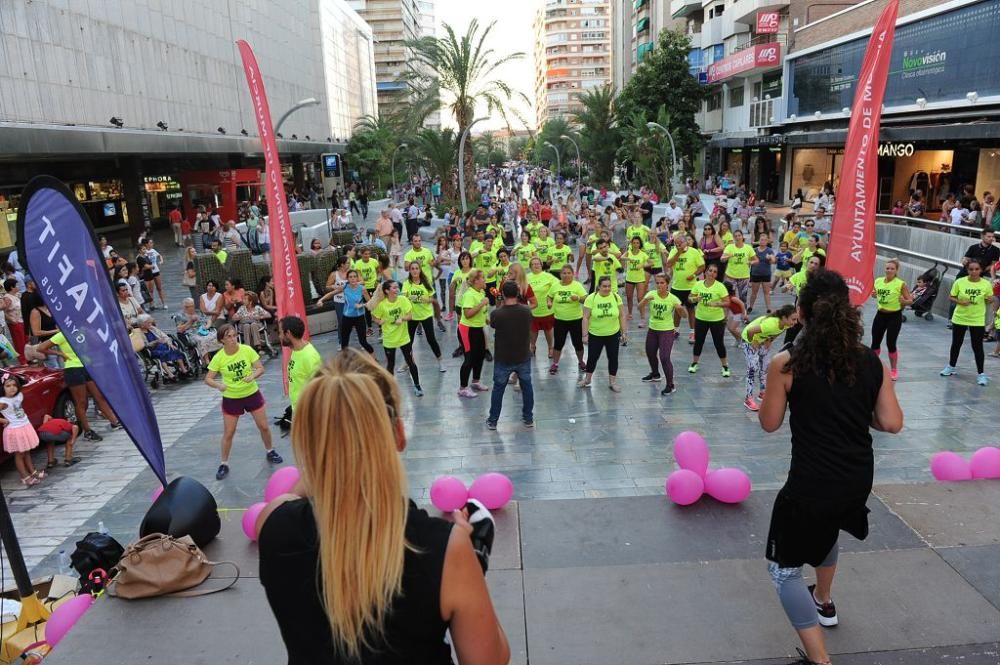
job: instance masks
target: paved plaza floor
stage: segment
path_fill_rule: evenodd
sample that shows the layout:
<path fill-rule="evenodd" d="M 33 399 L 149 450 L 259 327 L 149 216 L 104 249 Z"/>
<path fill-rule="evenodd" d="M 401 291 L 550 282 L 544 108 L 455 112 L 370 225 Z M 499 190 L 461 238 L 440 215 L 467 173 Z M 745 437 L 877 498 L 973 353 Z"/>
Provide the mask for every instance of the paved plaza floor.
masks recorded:
<path fill-rule="evenodd" d="M 540 343 L 533 372 L 536 402 L 534 430 L 520 424 L 520 394 L 509 390 L 497 432 L 485 428 L 490 393 L 470 401 L 457 397 L 459 359 L 450 359 L 456 332 L 452 322 L 444 336 L 446 373 L 438 373 L 425 340 L 418 338 L 414 347 L 425 395 L 417 399 L 401 373 L 408 444 L 404 457 L 412 497 L 425 505 L 432 480 L 449 473 L 469 482 L 486 471 L 502 471 L 514 481 L 516 501 L 501 512 L 496 555 L 488 579 L 517 663 L 664 663 L 771 662 L 791 654 L 796 641 L 781 612 L 763 561 L 763 544 L 772 497 L 787 473 L 790 446 L 787 425 L 769 435 L 742 405 L 744 360 L 729 338 L 733 378 L 721 378 L 715 352 L 707 346 L 698 375 L 687 374 L 691 351 L 684 334 L 673 349 L 678 393 L 661 398 L 662 384 L 642 384 L 639 378 L 649 371 L 642 348 L 645 331 L 632 330 L 632 343 L 623 350 L 618 395 L 606 388 L 606 363 L 600 362 L 591 389 L 577 389 L 575 362 L 565 362 L 558 376 L 548 376 L 544 342 Z M 843 624 L 829 635 L 837 664 L 1000 663 L 1000 480 L 943 485 L 929 478 L 929 456 L 942 449 L 969 452 L 997 441 L 994 410 L 1000 391 L 1000 361 L 987 357 L 987 370 L 997 381 L 986 389 L 976 386 L 971 352 L 964 350 L 957 377 L 939 378 L 951 338 L 943 322 L 910 319 L 901 332 L 901 376 L 896 386 L 906 423 L 900 435 L 875 434 L 876 490 L 871 500 L 873 533 L 863 544 L 846 538 L 835 593 Z M 215 481 L 222 427 L 218 393 L 198 383 L 158 390 L 154 397 L 170 476 L 188 475 L 208 486 L 225 512 L 223 537 L 207 553 L 213 558 L 237 557 L 245 576 L 232 591 L 204 598 L 129 603 L 103 598 L 95 609 L 105 620 L 83 621 L 52 660 L 57 663 L 157 662 L 158 642 L 170 645 L 170 635 L 185 635 L 190 663 L 284 663 L 283 651 L 256 576 L 255 550 L 238 531 L 239 510 L 261 499 L 270 466 L 251 420 L 243 419 L 238 430 L 228 479 Z M 78 467 L 55 470 L 42 486 L 21 491 L 11 464 L 1 479 L 30 568 L 37 575 L 54 572 L 59 548 L 72 551 L 74 542 L 101 522 L 123 543 L 133 540 L 157 482 L 124 434 L 108 433 L 103 443 L 80 442 Z M 671 441 L 679 431 L 701 431 L 710 445 L 713 465 L 742 467 L 751 477 L 755 491 L 742 506 L 724 506 L 707 499 L 690 509 L 673 506 L 663 496 L 664 477 L 674 469 Z M 279 361 L 267 361 L 261 384 L 272 418 L 284 409 Z M 313 339 L 322 356 L 336 353 L 335 333 Z M 274 429 L 276 448 L 292 463 L 290 444 Z M 170 285 L 171 311 L 179 305 L 180 286 Z M 485 364 L 485 381 L 492 378 L 492 364 Z"/>

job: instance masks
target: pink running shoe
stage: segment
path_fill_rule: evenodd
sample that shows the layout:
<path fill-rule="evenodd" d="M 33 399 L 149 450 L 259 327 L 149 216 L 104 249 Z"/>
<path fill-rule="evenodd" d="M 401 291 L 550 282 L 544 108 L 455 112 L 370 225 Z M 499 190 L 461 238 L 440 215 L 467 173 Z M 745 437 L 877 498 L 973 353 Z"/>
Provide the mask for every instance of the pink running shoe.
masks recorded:
<path fill-rule="evenodd" d="M 470 398 L 474 398 L 478 397 L 478 393 L 468 387 L 459 389 L 457 394 L 461 397 Z"/>
<path fill-rule="evenodd" d="M 898 378 L 898 369 L 891 369 L 890 372 L 890 377 L 892 381 L 896 381 Z"/>
<path fill-rule="evenodd" d="M 744 406 L 749 410 L 753 412 L 759 411 L 759 405 L 754 400 L 752 396 L 746 398 L 744 402 Z"/>

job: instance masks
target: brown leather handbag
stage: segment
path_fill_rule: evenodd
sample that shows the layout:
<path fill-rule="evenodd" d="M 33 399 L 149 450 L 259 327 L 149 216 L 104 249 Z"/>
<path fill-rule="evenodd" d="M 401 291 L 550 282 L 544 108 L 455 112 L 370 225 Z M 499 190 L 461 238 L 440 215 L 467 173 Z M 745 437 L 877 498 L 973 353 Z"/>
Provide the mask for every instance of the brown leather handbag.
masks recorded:
<path fill-rule="evenodd" d="M 128 546 L 112 574 L 113 578 L 107 590 L 110 595 L 127 599 L 146 598 L 160 596 L 189 597 L 206 595 L 224 590 L 233 586 L 239 578 L 240 572 L 236 563 L 230 561 L 216 562 L 209 561 L 202 551 L 188 535 L 178 539 L 167 535 L 155 533 L 146 536 Z M 230 564 L 237 573 L 223 587 L 209 589 L 193 589 L 206 581 L 215 566 Z"/>

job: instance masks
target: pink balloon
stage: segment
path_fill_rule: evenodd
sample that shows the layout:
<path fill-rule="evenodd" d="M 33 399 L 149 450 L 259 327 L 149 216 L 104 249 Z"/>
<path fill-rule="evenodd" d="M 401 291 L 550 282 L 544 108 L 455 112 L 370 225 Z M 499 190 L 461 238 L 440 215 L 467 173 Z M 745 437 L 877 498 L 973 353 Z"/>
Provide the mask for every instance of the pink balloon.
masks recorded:
<path fill-rule="evenodd" d="M 954 452 L 948 451 L 943 451 L 935 454 L 931 459 L 930 466 L 933 476 L 940 481 L 962 481 L 971 479 L 972 475 L 969 463 L 960 455 Z"/>
<path fill-rule="evenodd" d="M 287 466 L 279 469 L 270 477 L 266 486 L 264 497 L 265 501 L 269 502 L 279 496 L 290 492 L 298 482 L 301 474 L 295 466 Z"/>
<path fill-rule="evenodd" d="M 487 509 L 492 510 L 501 508 L 509 502 L 512 497 L 514 489 L 512 481 L 504 474 L 492 472 L 478 476 L 469 488 L 468 496 L 481 502 Z"/>
<path fill-rule="evenodd" d="M 245 534 L 252 543 L 257 540 L 256 523 L 259 516 L 267 504 L 264 502 L 258 502 L 248 507 L 242 518 L 242 527 Z"/>
<path fill-rule="evenodd" d="M 453 476 L 443 476 L 436 479 L 432 484 L 430 490 L 430 498 L 433 505 L 440 510 L 447 513 L 462 508 L 467 501 L 469 493 L 463 481 Z"/>
<path fill-rule="evenodd" d="M 157 487 L 157 488 L 152 495 L 152 503 L 155 503 L 156 501 L 164 491 L 164 487 L 161 485 Z"/>
<path fill-rule="evenodd" d="M 670 474 L 666 481 L 666 492 L 669 498 L 679 505 L 686 506 L 697 502 L 701 497 L 704 491 L 704 482 L 699 474 L 687 469 L 679 469 Z"/>
<path fill-rule="evenodd" d="M 709 463 L 709 449 L 703 437 L 695 431 L 683 431 L 674 438 L 674 457 L 679 466 L 683 469 L 691 470 L 703 478 L 706 475 Z"/>
<path fill-rule="evenodd" d="M 51 647 L 55 647 L 72 628 L 75 624 L 90 608 L 94 601 L 93 597 L 88 594 L 84 594 L 75 597 L 59 605 L 51 614 L 45 625 L 45 639 Z"/>
<path fill-rule="evenodd" d="M 988 446 L 979 449 L 971 455 L 970 464 L 971 476 L 975 479 L 1000 479 L 1000 448 Z"/>
<path fill-rule="evenodd" d="M 734 468 L 721 468 L 707 474 L 704 483 L 706 492 L 715 499 L 724 503 L 740 503 L 748 497 L 752 488 L 750 478 L 742 470 Z"/>

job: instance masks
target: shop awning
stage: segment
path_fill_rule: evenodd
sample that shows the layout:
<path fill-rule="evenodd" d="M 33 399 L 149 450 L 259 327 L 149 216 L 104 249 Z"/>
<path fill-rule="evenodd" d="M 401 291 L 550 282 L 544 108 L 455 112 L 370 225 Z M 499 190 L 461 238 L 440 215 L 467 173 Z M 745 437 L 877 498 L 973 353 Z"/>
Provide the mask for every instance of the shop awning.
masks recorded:
<path fill-rule="evenodd" d="M 883 125 L 880 131 L 880 140 L 889 141 L 906 141 L 915 142 L 956 140 L 1000 140 L 1000 122 L 974 122 L 970 123 L 954 123 L 934 125 L 919 125 L 901 126 Z M 790 145 L 843 145 L 846 139 L 846 128 L 809 132 L 790 132 L 785 134 L 785 142 Z"/>
<path fill-rule="evenodd" d="M 648 53 L 654 48 L 654 44 L 655 43 L 651 42 L 640 44 L 637 48 L 637 61 L 641 63 L 647 53 Z"/>
<path fill-rule="evenodd" d="M 636 34 L 639 34 L 643 32 L 648 30 L 650 25 L 650 20 L 647 16 L 639 20 L 636 25 L 635 30 Z"/>

